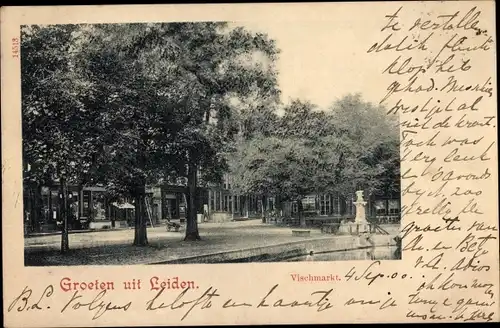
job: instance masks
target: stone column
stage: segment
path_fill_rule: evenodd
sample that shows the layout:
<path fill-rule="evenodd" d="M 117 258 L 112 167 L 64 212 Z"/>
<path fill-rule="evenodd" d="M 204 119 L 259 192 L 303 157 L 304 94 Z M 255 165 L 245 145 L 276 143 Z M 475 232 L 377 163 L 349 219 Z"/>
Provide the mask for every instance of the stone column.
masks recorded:
<path fill-rule="evenodd" d="M 356 226 L 356 233 L 370 233 L 371 229 L 371 225 L 368 221 L 366 217 L 366 206 L 367 202 L 363 200 L 363 192 L 361 189 L 360 191 L 356 191 L 356 194 L 357 198 L 355 202 L 352 203 L 356 206 L 356 213 L 354 225 Z"/>
<path fill-rule="evenodd" d="M 366 206 L 367 202 L 363 200 L 363 192 L 361 189 L 360 191 L 356 191 L 356 194 L 357 198 L 355 202 L 352 203 L 356 206 L 356 211 L 355 222 L 358 223 L 367 223 L 366 216 Z"/>

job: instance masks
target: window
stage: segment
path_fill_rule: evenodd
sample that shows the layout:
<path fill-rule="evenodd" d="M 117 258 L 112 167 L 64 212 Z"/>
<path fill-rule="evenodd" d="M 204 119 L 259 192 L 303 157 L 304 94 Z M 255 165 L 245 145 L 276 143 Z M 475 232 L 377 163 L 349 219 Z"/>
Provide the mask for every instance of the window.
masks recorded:
<path fill-rule="evenodd" d="M 298 204 L 297 202 L 293 202 L 292 205 L 292 213 L 298 213 Z"/>
<path fill-rule="evenodd" d="M 388 206 L 389 214 L 392 215 L 397 215 L 401 212 L 400 211 L 399 201 L 394 199 L 395 200 L 389 200 L 388 202 Z"/>
<path fill-rule="evenodd" d="M 213 211 L 215 210 L 215 193 L 213 191 L 209 191 L 210 205 L 210 210 Z"/>
<path fill-rule="evenodd" d="M 227 212 L 229 211 L 229 207 L 228 204 L 229 206 L 228 196 L 226 195 L 224 195 L 223 207 L 223 211 Z"/>
<path fill-rule="evenodd" d="M 386 202 L 383 200 L 376 200 L 374 206 L 375 206 L 376 214 L 377 215 L 386 215 L 387 213 L 386 206 Z"/>
<path fill-rule="evenodd" d="M 239 196 L 234 196 L 234 210 L 235 212 L 239 212 L 240 208 L 239 210 Z"/>
<path fill-rule="evenodd" d="M 306 196 L 302 201 L 303 209 L 303 211 L 314 211 L 316 208 L 316 196 L 312 195 L 308 195 L 310 196 Z"/>
<path fill-rule="evenodd" d="M 341 201 L 339 196 L 338 195 L 335 197 L 333 196 L 331 197 L 332 201 L 332 210 L 331 212 L 332 214 L 341 215 Z"/>
<path fill-rule="evenodd" d="M 215 193 L 214 191 L 215 199 L 215 211 L 220 211 L 221 209 L 221 201 L 220 192 L 216 191 Z"/>
<path fill-rule="evenodd" d="M 253 195 L 249 195 L 251 196 L 248 196 L 248 211 L 250 212 L 254 212 L 255 210 L 255 197 Z"/>
<path fill-rule="evenodd" d="M 223 180 L 223 188 L 225 189 L 229 189 L 231 188 L 230 179 L 228 175 L 224 175 Z"/>
<path fill-rule="evenodd" d="M 270 197 L 268 200 L 268 210 L 270 211 L 274 211 L 274 197 Z"/>
<path fill-rule="evenodd" d="M 329 195 L 321 195 L 320 198 L 320 215 L 329 215 L 332 211 L 332 207 L 331 196 Z"/>
<path fill-rule="evenodd" d="M 79 215 L 79 200 L 78 193 L 76 192 L 71 192 L 71 199 L 68 200 L 69 205 L 71 209 L 71 215 L 78 219 Z"/>
<path fill-rule="evenodd" d="M 87 217 L 91 216 L 90 215 L 90 202 L 91 192 L 87 190 L 83 191 L 83 211 L 82 216 Z"/>
<path fill-rule="evenodd" d="M 92 217 L 93 220 L 98 221 L 106 220 L 105 201 L 104 193 L 95 191 L 91 193 L 92 197 L 91 205 L 92 205 L 91 209 Z"/>

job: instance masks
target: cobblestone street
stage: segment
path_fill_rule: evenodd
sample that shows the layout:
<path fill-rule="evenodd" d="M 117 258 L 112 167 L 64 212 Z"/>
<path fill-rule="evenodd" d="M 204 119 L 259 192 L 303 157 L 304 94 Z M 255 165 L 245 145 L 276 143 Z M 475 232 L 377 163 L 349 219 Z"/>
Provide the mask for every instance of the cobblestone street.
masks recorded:
<path fill-rule="evenodd" d="M 134 229 L 103 231 L 70 234 L 70 253 L 63 256 L 59 254 L 61 235 L 56 235 L 31 237 L 25 239 L 26 265 L 58 265 L 59 263 L 67 265 L 98 265 L 102 264 L 113 265 L 151 263 L 161 261 L 238 249 L 256 247 L 316 237 L 323 237 L 319 230 L 311 230 L 311 237 L 292 237 L 290 228 L 273 226 L 264 224 L 257 220 L 243 222 L 212 223 L 200 224 L 199 229 L 202 240 L 191 242 L 183 242 L 184 232 L 167 232 L 165 226 L 148 228 L 148 235 L 149 247 L 136 247 L 132 245 L 134 237 Z"/>
<path fill-rule="evenodd" d="M 103 231 L 70 234 L 70 252 L 64 256 L 60 254 L 60 235 L 41 236 L 25 238 L 25 257 L 26 265 L 105 265 L 146 264 L 214 253 L 274 245 L 304 240 L 340 238 L 322 234 L 319 230 L 311 229 L 311 236 L 292 236 L 290 227 L 280 227 L 261 223 L 258 219 L 244 222 L 208 223 L 200 224 L 199 229 L 202 240 L 190 242 L 183 241 L 184 232 L 167 232 L 165 226 L 149 228 L 148 233 L 149 247 L 137 247 L 132 245 L 134 234 L 134 229 Z M 397 227 L 391 232 L 397 234 Z"/>

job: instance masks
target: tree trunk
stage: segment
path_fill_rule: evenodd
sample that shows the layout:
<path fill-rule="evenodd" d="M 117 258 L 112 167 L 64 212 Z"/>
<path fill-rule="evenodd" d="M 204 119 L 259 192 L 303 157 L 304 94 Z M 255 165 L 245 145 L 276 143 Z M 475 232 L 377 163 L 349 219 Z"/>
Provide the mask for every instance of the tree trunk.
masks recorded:
<path fill-rule="evenodd" d="M 108 212 L 109 210 L 109 214 L 111 221 L 112 228 L 115 228 L 116 226 L 116 214 L 115 209 L 111 209 L 111 207 L 109 207 Z"/>
<path fill-rule="evenodd" d="M 305 218 L 303 211 L 303 206 L 302 201 L 300 198 L 298 201 L 298 212 L 300 224 L 301 227 L 306 227 L 306 223 Z"/>
<path fill-rule="evenodd" d="M 135 199 L 135 232 L 134 241 L 133 245 L 138 246 L 148 246 L 147 231 L 145 213 L 145 184 L 141 184 L 141 185 L 137 187 L 134 195 Z"/>
<path fill-rule="evenodd" d="M 197 211 L 198 207 L 197 205 L 198 201 L 197 194 L 197 165 L 190 161 L 188 168 L 187 180 L 188 188 L 187 202 L 187 206 L 186 213 L 187 211 L 186 230 L 185 241 L 196 240 L 200 240 L 197 221 Z"/>
<path fill-rule="evenodd" d="M 60 178 L 60 211 L 62 219 L 61 245 L 61 253 L 67 253 L 69 250 L 68 221 L 68 215 L 67 192 L 67 187 L 65 178 Z"/>

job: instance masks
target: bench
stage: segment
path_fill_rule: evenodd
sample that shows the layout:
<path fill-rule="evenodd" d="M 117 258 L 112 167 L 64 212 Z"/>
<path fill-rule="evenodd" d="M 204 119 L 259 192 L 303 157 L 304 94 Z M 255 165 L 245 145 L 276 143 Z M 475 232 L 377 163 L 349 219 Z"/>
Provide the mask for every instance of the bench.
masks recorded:
<path fill-rule="evenodd" d="M 181 227 L 181 225 L 177 223 L 173 222 L 167 222 L 167 231 L 171 231 L 174 230 L 175 232 L 179 232 L 179 231 Z"/>
<path fill-rule="evenodd" d="M 295 236 L 309 236 L 311 231 L 309 230 L 292 230 L 292 235 Z"/>
<path fill-rule="evenodd" d="M 112 222 L 110 221 L 96 221 L 98 222 L 92 221 L 94 222 L 90 222 L 89 227 L 90 230 L 100 230 L 111 229 L 112 225 Z"/>

